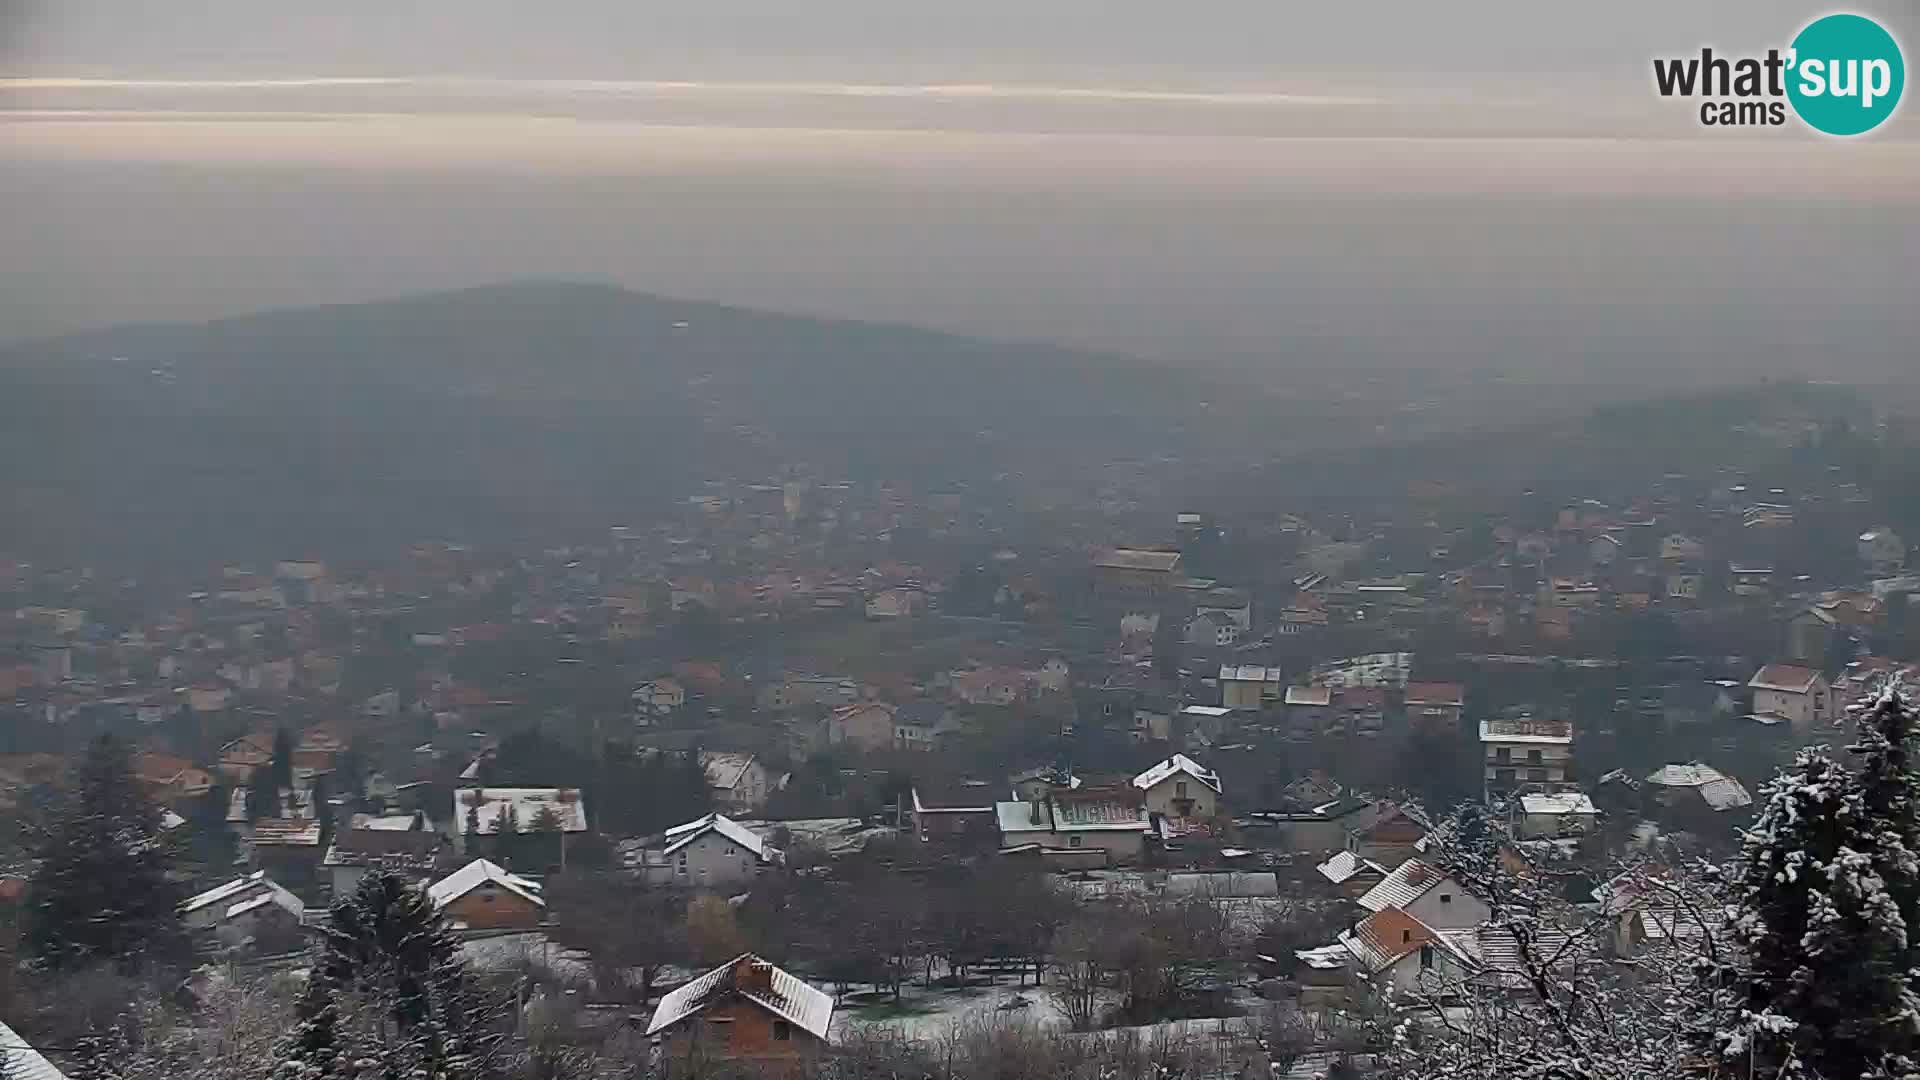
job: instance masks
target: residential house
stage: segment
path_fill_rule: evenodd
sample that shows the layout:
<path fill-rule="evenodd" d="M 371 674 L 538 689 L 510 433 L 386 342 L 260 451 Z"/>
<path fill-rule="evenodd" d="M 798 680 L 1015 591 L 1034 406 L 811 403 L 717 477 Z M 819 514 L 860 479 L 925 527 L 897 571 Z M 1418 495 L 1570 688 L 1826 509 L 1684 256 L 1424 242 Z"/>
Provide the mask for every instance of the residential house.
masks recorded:
<path fill-rule="evenodd" d="M 1150 813 L 1172 818 L 1212 818 L 1218 813 L 1222 786 L 1218 775 L 1183 754 L 1176 754 L 1134 777 L 1133 786 L 1140 791 L 1140 798 Z"/>
<path fill-rule="evenodd" d="M 220 752 L 218 767 L 221 773 L 234 783 L 244 784 L 249 782 L 254 771 L 268 767 L 272 763 L 274 735 L 269 732 L 257 732 L 234 740 L 223 746 Z"/>
<path fill-rule="evenodd" d="M 1786 659 L 1804 664 L 1824 665 L 1836 635 L 1837 619 L 1831 611 L 1817 607 L 1809 607 L 1788 621 L 1786 629 Z"/>
<path fill-rule="evenodd" d="M 1386 868 L 1353 852 L 1344 850 L 1337 852 L 1315 867 L 1320 876 L 1347 898 L 1357 901 L 1381 882 L 1390 871 Z"/>
<path fill-rule="evenodd" d="M 251 944 L 275 951 L 282 943 L 296 949 L 304 943 L 301 930 L 306 905 L 292 892 L 275 882 L 265 871 L 257 871 L 186 899 L 180 906 L 181 919 L 189 931 L 207 934 L 227 948 L 239 948 Z"/>
<path fill-rule="evenodd" d="M 214 779 L 211 773 L 176 755 L 152 752 L 142 752 L 133 756 L 132 767 L 134 776 L 156 800 L 170 805 L 183 800 L 198 798 L 207 794 L 213 787 Z"/>
<path fill-rule="evenodd" d="M 678 680 L 667 677 L 642 682 L 631 692 L 630 699 L 635 718 L 643 723 L 651 723 L 653 719 L 671 715 L 685 706 L 687 701 L 687 690 Z"/>
<path fill-rule="evenodd" d="M 700 757 L 714 804 L 730 812 L 743 814 L 756 812 L 764 807 L 772 787 L 768 771 L 755 755 L 748 753 L 701 751 Z"/>
<path fill-rule="evenodd" d="M 1036 846 L 1042 850 L 1101 849 L 1110 864 L 1136 863 L 1144 856 L 1145 840 L 1152 825 L 1135 789 L 1130 784 L 1123 788 L 1089 788 L 1067 791 L 1057 789 L 1042 798 L 995 803 L 1003 849 Z"/>
<path fill-rule="evenodd" d="M 926 598 L 924 592 L 918 588 L 900 587 L 890 587 L 878 591 L 867 597 L 864 607 L 866 616 L 871 619 L 897 619 L 908 618 L 922 613 L 926 607 Z"/>
<path fill-rule="evenodd" d="M 1092 563 L 1096 595 L 1107 602 L 1144 603 L 1151 609 L 1186 582 L 1180 552 L 1115 548 L 1096 553 Z"/>
<path fill-rule="evenodd" d="M 1457 731 L 1464 712 L 1464 686 L 1456 683 L 1410 682 L 1406 688 L 1403 699 L 1410 726 L 1417 731 L 1436 734 L 1445 734 Z"/>
<path fill-rule="evenodd" d="M 1479 965 L 1442 933 L 1407 911 L 1387 907 L 1371 914 L 1350 931 L 1342 932 L 1337 941 L 1352 955 L 1353 970 L 1382 996 L 1393 999 L 1405 998 L 1424 991 L 1438 993 L 1446 987 L 1461 984 Z"/>
<path fill-rule="evenodd" d="M 1659 549 L 1659 559 L 1670 562 L 1696 562 L 1705 558 L 1707 550 L 1705 544 L 1699 540 L 1682 533 L 1674 533 L 1661 538 Z"/>
<path fill-rule="evenodd" d="M 1481 925 L 1491 917 L 1491 909 L 1480 899 L 1443 871 L 1419 858 L 1406 861 L 1386 875 L 1379 883 L 1356 901 L 1363 910 L 1376 913 L 1388 909 L 1404 910 L 1429 926 L 1442 930 L 1468 929 Z"/>
<path fill-rule="evenodd" d="M 1568 785 L 1573 736 L 1571 722 L 1521 717 L 1483 719 L 1479 726 L 1479 741 L 1482 747 L 1484 782 L 1487 791 L 1513 791 L 1523 786 L 1535 790 L 1557 791 Z"/>
<path fill-rule="evenodd" d="M 1396 868 L 1418 853 L 1431 829 L 1430 823 L 1397 802 L 1376 800 L 1365 804 L 1342 816 L 1341 825 L 1345 848 L 1388 869 Z"/>
<path fill-rule="evenodd" d="M 453 929 L 461 930 L 531 929 L 538 926 L 545 917 L 546 904 L 539 884 L 512 874 L 489 860 L 476 859 L 428 887 L 428 896 Z"/>
<path fill-rule="evenodd" d="M 1522 838 L 1550 838 L 1583 834 L 1592 829 L 1598 818 L 1597 808 L 1587 795 L 1578 792 L 1524 793 L 1520 798 L 1515 832 Z"/>
<path fill-rule="evenodd" d="M 1284 698 L 1286 688 L 1280 667 L 1249 665 L 1224 665 L 1219 669 L 1218 681 L 1222 697 L 1221 705 L 1227 708 L 1241 710 L 1258 710 L 1280 703 Z"/>
<path fill-rule="evenodd" d="M 456 790 L 453 797 L 451 822 L 458 854 L 466 854 L 469 835 L 497 833 L 510 819 L 515 829 L 532 832 L 543 811 L 551 811 L 563 834 L 586 832 L 588 828 L 584 804 L 579 790 L 572 788 L 520 788 L 474 787 Z"/>
<path fill-rule="evenodd" d="M 1333 700 L 1333 689 L 1325 686 L 1288 686 L 1283 698 L 1289 727 L 1298 732 L 1316 734 L 1324 730 L 1328 720 Z"/>
<path fill-rule="evenodd" d="M 830 712 L 826 721 L 827 742 L 832 745 L 849 744 L 866 751 L 884 750 L 893 747 L 896 737 L 895 706 L 882 702 L 868 701 L 839 706 Z"/>
<path fill-rule="evenodd" d="M 779 862 L 779 852 L 767 846 L 758 834 L 721 814 L 709 814 L 701 818 L 665 831 L 660 853 L 647 855 L 643 872 L 648 884 L 694 888 L 731 888 L 743 884 Z"/>
<path fill-rule="evenodd" d="M 1708 765 L 1695 762 L 1684 764 L 1667 764 L 1645 778 L 1650 798 L 1656 805 L 1677 809 L 1700 808 L 1719 814 L 1753 805 L 1753 797 L 1739 781 Z"/>
<path fill-rule="evenodd" d="M 402 818 L 412 825 L 406 829 L 349 827 L 336 832 L 320 864 L 331 885 L 331 896 L 341 897 L 351 892 L 370 869 L 391 872 L 417 883 L 424 883 L 433 877 L 446 844 L 446 837 L 438 831 L 425 828 L 420 815 L 408 815 Z"/>
<path fill-rule="evenodd" d="M 1804 735 L 1829 725 L 1833 719 L 1830 685 L 1824 674 L 1815 669 L 1789 664 L 1770 664 L 1760 669 L 1746 685 L 1754 691 L 1753 715 L 1764 722 L 1786 722 L 1795 734 Z"/>
<path fill-rule="evenodd" d="M 788 677 L 764 690 L 759 697 L 762 708 L 785 709 L 816 705 L 834 708 L 858 702 L 861 696 L 859 684 L 851 678 L 836 676 L 803 675 Z"/>
<path fill-rule="evenodd" d="M 972 839 L 998 838 L 998 822 L 992 784 L 978 780 L 961 780 L 951 783 L 916 782 L 911 791 L 912 808 L 915 831 L 920 840 L 930 842 L 960 842 Z"/>
<path fill-rule="evenodd" d="M 971 705 L 1009 706 L 1025 696 L 1028 684 L 1025 674 L 1017 670 L 987 666 L 951 673 L 951 691 L 960 700 Z"/>
<path fill-rule="evenodd" d="M 749 1068 L 756 1076 L 802 1076 L 827 1045 L 835 1003 L 834 998 L 775 965 L 751 954 L 744 954 L 662 996 L 647 1029 L 647 1036 L 662 1039 L 667 1056 L 676 1062 L 694 1059 L 725 1062 Z"/>
<path fill-rule="evenodd" d="M 248 842 L 251 864 L 270 873 L 274 878 L 302 888 L 316 880 L 324 852 L 321 846 L 322 824 L 313 818 L 270 818 L 253 822 Z"/>
<path fill-rule="evenodd" d="M 894 748 L 902 750 L 929 751 L 933 749 L 938 738 L 946 733 L 949 717 L 948 709 L 937 701 L 914 701 L 896 707 L 894 714 Z"/>

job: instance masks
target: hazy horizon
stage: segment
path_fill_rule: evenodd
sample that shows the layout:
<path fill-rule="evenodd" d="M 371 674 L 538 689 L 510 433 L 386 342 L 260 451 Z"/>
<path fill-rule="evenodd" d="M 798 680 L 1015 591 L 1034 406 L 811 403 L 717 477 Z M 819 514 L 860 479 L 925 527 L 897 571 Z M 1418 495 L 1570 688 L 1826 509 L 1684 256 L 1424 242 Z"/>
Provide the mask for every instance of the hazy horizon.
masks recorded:
<path fill-rule="evenodd" d="M 14 0 L 0 9 L 0 196 L 19 211 L 0 220 L 0 342 L 132 321 L 191 319 L 528 278 L 604 280 L 665 295 L 1256 369 L 1348 363 L 1402 369 L 1492 369 L 1585 379 L 1804 373 L 1876 379 L 1910 373 L 1919 320 L 1909 299 L 1920 248 L 1920 143 L 1912 107 L 1872 138 L 1843 144 L 1794 129 L 1704 134 L 1686 106 L 1651 93 L 1648 58 L 1699 48 L 1765 49 L 1824 8 L 1784 2 L 1691 5 L 1675 13 L 1646 1 L 1568 13 L 1502 0 L 1448 13 L 1405 2 L 1302 12 L 1231 0 L 1187 9 L 1067 0 L 1038 12 L 1003 1 L 939 11 L 839 0 L 803 10 L 732 0 L 691 12 L 594 2 L 533 14 L 506 2 L 335 5 L 318 14 L 276 4 L 202 3 L 188 14 Z M 1912 9 L 1865 5 L 1914 41 Z"/>

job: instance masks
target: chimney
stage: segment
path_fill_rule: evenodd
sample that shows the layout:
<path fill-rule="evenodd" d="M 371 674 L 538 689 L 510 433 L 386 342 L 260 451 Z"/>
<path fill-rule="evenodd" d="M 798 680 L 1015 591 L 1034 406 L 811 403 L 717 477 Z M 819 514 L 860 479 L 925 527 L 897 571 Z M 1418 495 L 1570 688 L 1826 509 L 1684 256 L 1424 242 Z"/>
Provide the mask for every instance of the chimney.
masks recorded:
<path fill-rule="evenodd" d="M 1037 826 L 1042 825 L 1042 797 L 1037 792 L 1033 797 L 1030 804 L 1030 824 Z"/>
<path fill-rule="evenodd" d="M 732 981 L 737 992 L 764 997 L 772 996 L 772 965 L 750 956 L 743 956 L 734 962 L 732 973 Z"/>

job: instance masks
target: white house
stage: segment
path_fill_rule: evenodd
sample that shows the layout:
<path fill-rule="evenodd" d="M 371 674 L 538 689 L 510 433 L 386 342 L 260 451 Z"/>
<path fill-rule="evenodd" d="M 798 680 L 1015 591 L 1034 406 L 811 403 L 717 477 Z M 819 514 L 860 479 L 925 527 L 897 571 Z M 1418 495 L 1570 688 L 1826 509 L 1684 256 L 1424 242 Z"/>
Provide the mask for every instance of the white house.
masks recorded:
<path fill-rule="evenodd" d="M 1580 834 L 1589 831 L 1597 821 L 1598 811 L 1591 799 L 1586 794 L 1575 792 L 1523 794 L 1520 799 L 1517 832 L 1523 838 L 1546 838 Z"/>
<path fill-rule="evenodd" d="M 756 811 L 764 806 L 770 790 L 769 773 L 754 755 L 746 753 L 702 751 L 700 758 L 715 803 L 730 811 L 741 813 Z"/>
<path fill-rule="evenodd" d="M 1176 754 L 1136 776 L 1132 781 L 1149 812 L 1172 818 L 1211 818 L 1217 814 L 1222 788 L 1218 774 L 1183 754 Z"/>
<path fill-rule="evenodd" d="M 1470 929 L 1484 923 L 1491 915 L 1490 908 L 1443 871 L 1415 857 L 1403 863 L 1357 900 L 1360 906 L 1371 914 L 1395 908 L 1405 911 L 1425 924 L 1438 930 Z"/>
<path fill-rule="evenodd" d="M 699 819 L 670 829 L 663 835 L 664 845 L 658 855 L 648 855 L 642 872 L 649 884 L 702 888 L 729 887 L 752 879 L 764 868 L 778 864 L 779 853 L 767 845 L 756 833 L 720 814 L 709 814 Z"/>
<path fill-rule="evenodd" d="M 1805 734 L 1828 724 L 1832 717 L 1830 684 L 1822 673 L 1814 669 L 1788 664 L 1771 664 L 1760 669 L 1747 684 L 1754 691 L 1753 716 L 1765 722 L 1787 722 L 1795 734 Z"/>
<path fill-rule="evenodd" d="M 1482 746 L 1485 788 L 1490 791 L 1512 790 L 1523 785 L 1539 790 L 1558 790 L 1566 786 L 1573 736 L 1571 722 L 1522 718 L 1484 718 L 1479 726 L 1479 741 Z"/>

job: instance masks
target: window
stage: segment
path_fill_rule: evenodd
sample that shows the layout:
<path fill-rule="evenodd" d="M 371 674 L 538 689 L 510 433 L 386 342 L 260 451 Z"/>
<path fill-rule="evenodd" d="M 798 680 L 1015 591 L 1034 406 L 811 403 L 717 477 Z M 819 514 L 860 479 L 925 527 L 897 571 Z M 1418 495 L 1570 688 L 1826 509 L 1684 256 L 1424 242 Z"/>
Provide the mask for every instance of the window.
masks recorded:
<path fill-rule="evenodd" d="M 1547 782 L 1549 778 L 1547 769 L 1542 768 L 1533 768 L 1526 771 L 1529 782 Z"/>
<path fill-rule="evenodd" d="M 1439 897 L 1439 902 L 1443 905 L 1450 905 L 1454 899 L 1450 893 L 1441 893 Z"/>
<path fill-rule="evenodd" d="M 1188 797 L 1188 783 L 1185 781 L 1177 781 L 1176 786 L 1175 797 L 1184 799 Z"/>
<path fill-rule="evenodd" d="M 785 1020 L 775 1020 L 773 1024 L 773 1038 L 777 1041 L 789 1041 L 792 1036 L 792 1030 L 790 1022 Z"/>
<path fill-rule="evenodd" d="M 1069 846 L 1073 848 L 1080 848 L 1084 839 L 1078 835 L 1074 835 L 1069 838 Z"/>
<path fill-rule="evenodd" d="M 1543 760 L 1542 751 L 1538 749 L 1532 749 L 1527 751 L 1527 761 L 1531 764 L 1540 764 Z"/>
<path fill-rule="evenodd" d="M 1422 970 L 1429 970 L 1433 968 L 1434 964 L 1434 955 L 1432 945 L 1423 945 L 1421 948 L 1420 959 Z"/>
<path fill-rule="evenodd" d="M 1498 769 L 1495 774 L 1495 782 L 1499 784 L 1508 785 L 1515 783 L 1516 779 L 1516 771 L 1512 769 Z"/>
<path fill-rule="evenodd" d="M 1511 749 L 1507 747 L 1500 747 L 1495 749 L 1495 761 L 1504 763 L 1511 760 Z"/>

